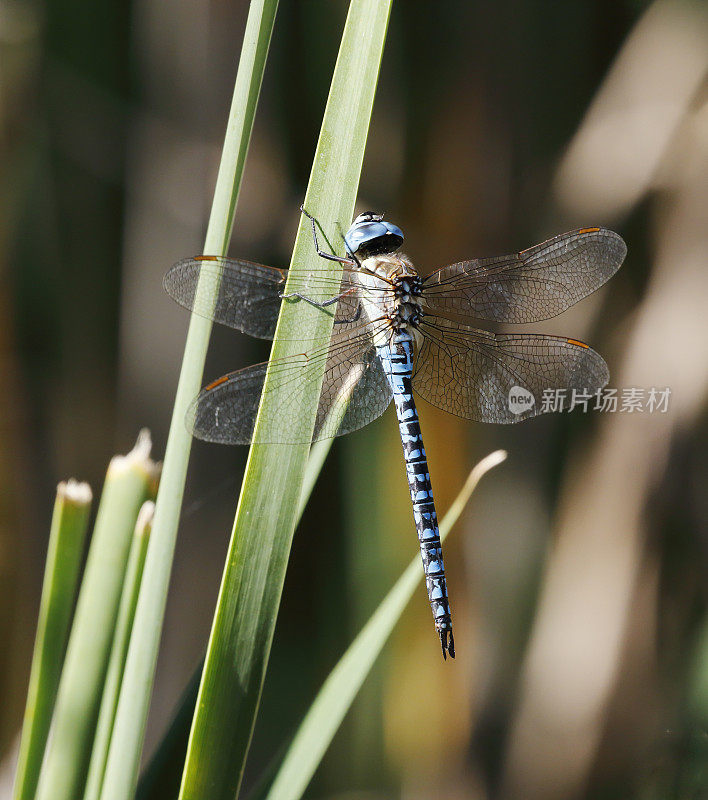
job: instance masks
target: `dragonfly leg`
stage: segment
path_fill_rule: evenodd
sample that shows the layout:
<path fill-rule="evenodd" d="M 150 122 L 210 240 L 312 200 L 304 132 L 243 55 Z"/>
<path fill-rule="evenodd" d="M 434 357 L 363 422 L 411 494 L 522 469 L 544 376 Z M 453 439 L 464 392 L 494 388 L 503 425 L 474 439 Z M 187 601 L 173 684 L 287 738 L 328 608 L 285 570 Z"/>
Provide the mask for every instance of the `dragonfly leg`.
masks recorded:
<path fill-rule="evenodd" d="M 326 301 L 321 302 L 308 297 L 298 292 L 293 292 L 288 294 L 278 294 L 279 298 L 288 300 L 290 299 L 297 298 L 302 300 L 317 308 L 326 308 L 341 299 L 344 295 L 339 295 Z"/>
<path fill-rule="evenodd" d="M 317 308 L 325 308 L 352 294 L 354 287 L 350 288 L 338 295 L 325 301 L 320 301 L 310 298 L 299 292 L 294 292 L 287 294 L 279 294 L 279 298 L 287 300 L 295 298 L 300 299 Z M 357 321 L 361 313 L 361 304 L 359 304 L 356 315 L 351 319 L 337 320 L 338 323 L 352 322 Z"/>
<path fill-rule="evenodd" d="M 300 208 L 301 212 L 311 221 L 312 232 L 315 248 L 317 255 L 325 259 L 351 265 L 355 263 L 350 257 L 341 257 L 324 251 L 320 249 L 318 242 L 316 227 L 319 223 L 310 213 L 306 211 L 303 204 Z"/>

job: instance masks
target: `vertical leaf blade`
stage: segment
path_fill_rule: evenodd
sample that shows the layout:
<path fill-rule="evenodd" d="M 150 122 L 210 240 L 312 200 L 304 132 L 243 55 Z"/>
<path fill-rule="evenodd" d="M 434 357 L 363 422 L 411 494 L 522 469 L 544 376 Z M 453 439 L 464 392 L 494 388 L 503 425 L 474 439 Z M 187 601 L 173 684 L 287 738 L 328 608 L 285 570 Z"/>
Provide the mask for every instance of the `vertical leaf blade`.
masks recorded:
<path fill-rule="evenodd" d="M 260 698 L 296 519 L 308 452 L 307 445 L 253 445 L 250 452 L 203 673 L 180 795 L 181 800 L 231 800 L 238 793 Z M 390 0 L 352 0 L 339 52 L 304 205 L 330 231 L 336 223 L 347 224 L 353 212 L 390 9 Z M 332 318 L 303 303 L 283 304 L 271 356 L 281 358 L 302 351 L 293 334 L 303 332 L 303 339 L 327 334 Z M 301 220 L 291 263 L 301 268 L 324 269 L 314 253 L 309 225 L 306 219 Z M 315 385 L 299 409 L 297 438 L 306 438 L 313 431 L 319 391 Z M 268 425 L 278 425 L 271 415 L 260 413 L 255 434 L 266 441 Z M 261 409 L 269 401 L 267 376 Z"/>

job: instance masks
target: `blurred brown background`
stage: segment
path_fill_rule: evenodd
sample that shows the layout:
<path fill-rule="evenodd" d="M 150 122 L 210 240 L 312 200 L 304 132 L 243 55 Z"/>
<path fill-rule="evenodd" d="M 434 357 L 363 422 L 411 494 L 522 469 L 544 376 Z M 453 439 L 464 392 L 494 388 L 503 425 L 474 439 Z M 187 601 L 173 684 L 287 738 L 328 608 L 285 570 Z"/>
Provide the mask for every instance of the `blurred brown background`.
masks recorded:
<path fill-rule="evenodd" d="M 667 414 L 561 414 L 506 428 L 464 423 L 420 403 L 438 508 L 443 514 L 474 462 L 492 449 L 506 447 L 510 459 L 485 478 L 446 549 L 459 658 L 442 663 L 422 587 L 333 744 L 306 796 L 314 798 L 708 798 L 708 627 L 706 612 L 708 433 L 708 11 L 704 2 L 575 0 L 564 3 L 399 0 L 394 6 L 361 184 L 359 207 L 382 210 L 406 231 L 406 250 L 424 274 L 450 261 L 517 250 L 572 227 L 606 225 L 623 234 L 630 252 L 622 270 L 603 290 L 558 318 L 532 329 L 586 339 L 606 357 L 615 387 L 672 388 Z M 164 449 L 187 318 L 161 291 L 161 275 L 174 260 L 200 251 L 247 9 L 246 2 L 0 1 L 0 385 L 0 749 L 0 798 L 10 797 L 12 755 L 23 709 L 55 483 L 71 476 L 89 481 L 98 495 L 108 457 L 129 450 L 140 426 L 151 428 L 156 458 Z M 251 786 L 294 729 L 326 674 L 417 548 L 396 428 L 388 412 L 379 422 L 336 443 L 296 537 L 247 777 Z M 231 252 L 264 263 L 287 265 L 347 6 L 344 1 L 281 2 L 237 214 Z M 195 443 L 147 740 L 147 752 L 155 746 L 207 639 L 246 451 Z M 264 357 L 268 349 L 233 332 L 215 331 L 205 379 Z"/>

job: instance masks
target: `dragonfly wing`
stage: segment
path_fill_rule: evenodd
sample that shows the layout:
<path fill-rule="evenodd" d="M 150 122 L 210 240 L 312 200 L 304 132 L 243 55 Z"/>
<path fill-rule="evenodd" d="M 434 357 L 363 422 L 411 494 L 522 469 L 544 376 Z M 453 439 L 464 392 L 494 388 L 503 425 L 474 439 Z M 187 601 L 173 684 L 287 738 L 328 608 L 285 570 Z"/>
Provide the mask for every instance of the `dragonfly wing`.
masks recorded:
<path fill-rule="evenodd" d="M 198 256 L 179 261 L 170 268 L 163 279 L 163 285 L 168 294 L 181 305 L 199 315 L 258 338 L 273 339 L 288 272 L 243 260 L 214 256 Z M 353 271 L 345 270 L 340 278 L 313 271 L 290 270 L 295 279 L 289 292 L 298 292 L 311 299 L 323 301 L 342 295 L 338 302 L 322 309 L 322 313 L 333 315 L 339 324 L 356 318 L 361 285 Z M 287 302 L 305 302 L 297 297 L 291 297 Z M 201 279 L 204 291 L 197 293 L 197 287 Z"/>
<path fill-rule="evenodd" d="M 561 313 L 603 285 L 620 267 L 626 254 L 626 245 L 618 234 L 603 228 L 585 228 L 557 236 L 519 253 L 501 257 L 459 262 L 442 268 L 423 281 L 423 298 L 430 314 L 451 315 L 464 320 L 487 320 L 502 323 L 528 323 L 548 319 Z"/>
<path fill-rule="evenodd" d="M 281 301 L 279 297 L 285 284 L 286 272 L 281 270 L 241 260 L 212 256 L 199 256 L 179 261 L 173 265 L 164 276 L 163 285 L 168 294 L 181 305 L 199 315 L 259 338 L 272 339 L 274 333 Z M 201 280 L 204 291 L 197 292 L 197 287 Z"/>
<path fill-rule="evenodd" d="M 482 422 L 512 423 L 544 412 L 542 401 L 546 390 L 586 391 L 592 393 L 605 386 L 609 379 L 609 371 L 602 357 L 586 345 L 573 339 L 539 334 L 495 334 L 443 319 L 426 317 L 419 327 L 424 339 L 417 358 L 412 387 L 429 403 L 457 416 Z M 531 392 L 536 402 L 520 414 L 511 410 L 509 394 L 516 386 Z"/>
<path fill-rule="evenodd" d="M 265 412 L 270 415 L 260 442 L 296 443 L 301 441 L 293 431 L 297 430 L 302 398 L 318 380 L 322 381 L 313 440 L 326 439 L 359 429 L 380 416 L 388 406 L 392 396 L 387 380 L 368 331 L 354 337 L 347 333 L 335 330 L 329 346 L 270 363 L 268 390 L 272 395 Z M 256 416 L 268 366 L 266 362 L 224 376 L 205 388 L 192 404 L 188 413 L 187 424 L 195 437 L 208 441 L 230 444 L 247 444 L 252 441 Z"/>

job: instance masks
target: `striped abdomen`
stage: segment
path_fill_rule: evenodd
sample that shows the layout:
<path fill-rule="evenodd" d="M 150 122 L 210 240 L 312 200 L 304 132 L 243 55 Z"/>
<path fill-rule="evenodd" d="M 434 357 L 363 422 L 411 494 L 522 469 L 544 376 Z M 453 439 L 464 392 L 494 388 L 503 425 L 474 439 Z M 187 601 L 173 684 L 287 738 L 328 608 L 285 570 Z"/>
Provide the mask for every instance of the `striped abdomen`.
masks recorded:
<path fill-rule="evenodd" d="M 436 629 L 439 633 L 444 657 L 449 653 L 454 659 L 454 643 L 444 569 L 441 544 L 428 467 L 417 411 L 411 390 L 413 344 L 411 336 L 406 330 L 395 333 L 389 345 L 378 347 L 378 353 L 392 390 L 401 436 L 414 516 L 420 547 L 428 594 Z"/>

